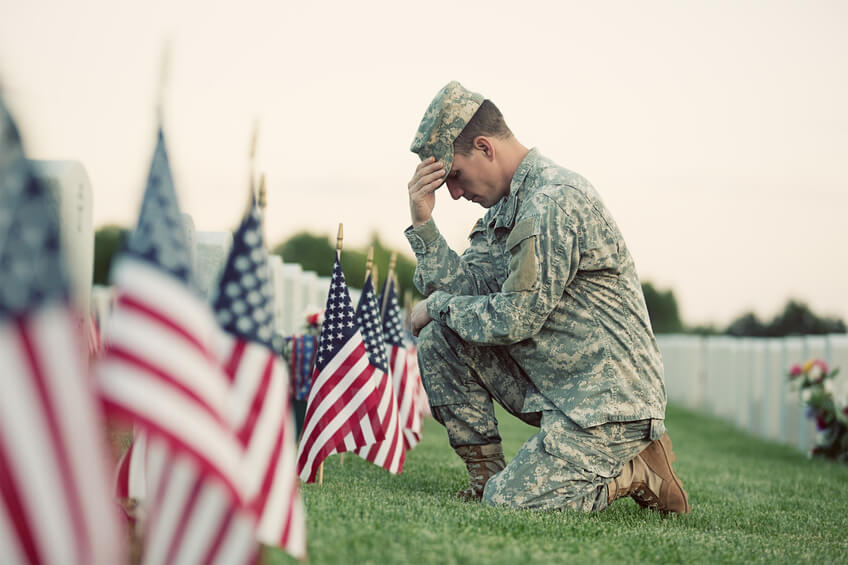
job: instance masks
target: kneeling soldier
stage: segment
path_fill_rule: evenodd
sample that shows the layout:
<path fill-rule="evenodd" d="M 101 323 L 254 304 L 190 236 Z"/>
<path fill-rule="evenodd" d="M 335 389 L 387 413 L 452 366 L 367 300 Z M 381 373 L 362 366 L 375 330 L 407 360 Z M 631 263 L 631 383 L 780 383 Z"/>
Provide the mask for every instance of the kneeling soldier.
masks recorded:
<path fill-rule="evenodd" d="M 452 81 L 436 95 L 420 124 L 411 148 L 421 159 L 408 186 L 412 223 L 405 233 L 417 257 L 415 285 L 428 298 L 414 307 L 411 321 L 419 339 L 419 365 L 435 419 L 445 426 L 451 445 L 466 464 L 471 482 L 461 497 L 522 508 L 602 510 L 616 498 L 631 496 L 641 505 L 663 512 L 689 513 L 688 497 L 672 468 L 675 457 L 664 424 L 666 398 L 661 357 L 652 330 L 634 263 L 616 224 L 589 181 L 519 143 L 492 102 Z M 447 246 L 432 217 L 436 191 L 444 182 L 453 199 L 466 198 L 488 209 L 471 231 L 469 248 L 460 256 Z M 540 429 L 505 466 L 492 399 L 516 417 Z"/>

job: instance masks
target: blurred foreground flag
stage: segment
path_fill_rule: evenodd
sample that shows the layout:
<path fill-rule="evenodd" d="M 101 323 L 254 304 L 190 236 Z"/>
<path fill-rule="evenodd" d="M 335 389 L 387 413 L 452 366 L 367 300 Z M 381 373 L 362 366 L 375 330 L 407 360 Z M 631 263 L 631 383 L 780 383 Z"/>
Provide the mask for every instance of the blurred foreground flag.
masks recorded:
<path fill-rule="evenodd" d="M 314 482 L 319 466 L 328 455 L 352 450 L 383 440 L 386 434 L 377 411 L 380 399 L 375 387 L 381 370 L 371 365 L 353 308 L 343 272 L 337 255 L 334 266 L 320 337 L 312 387 L 309 394 L 303 430 L 299 444 L 297 467 L 299 476 L 306 482 Z"/>
<path fill-rule="evenodd" d="M 98 370 L 98 384 L 109 414 L 125 418 L 146 434 L 146 509 L 143 563 L 246 563 L 254 559 L 258 548 L 254 538 L 254 525 L 242 505 L 243 448 L 234 433 L 229 421 L 233 390 L 215 355 L 214 346 L 219 330 L 211 309 L 194 288 L 190 251 L 182 224 L 163 137 L 160 129 L 137 227 L 130 237 L 127 250 L 117 260 L 112 276 L 118 297 L 109 326 L 110 331 Z"/>
<path fill-rule="evenodd" d="M 400 425 L 403 433 L 405 449 L 409 450 L 421 441 L 422 421 L 418 394 L 420 377 L 418 373 L 410 370 L 410 353 L 404 343 L 404 334 L 400 308 L 396 289 L 397 285 L 394 277 L 390 276 L 383 288 L 379 303 L 384 304 L 383 329 L 398 408 Z"/>
<path fill-rule="evenodd" d="M 24 155 L 16 128 L 0 98 L 0 563 L 112 564 L 124 562 L 123 538 L 117 506 L 111 502 L 105 447 L 104 425 L 87 371 L 82 336 L 69 306 L 67 282 L 60 246 L 58 219 L 44 187 L 34 178 Z"/>
<path fill-rule="evenodd" d="M 385 435 L 385 440 L 358 449 L 357 453 L 363 458 L 396 474 L 402 471 L 405 458 L 403 435 L 398 419 L 398 408 L 391 375 L 389 371 L 386 346 L 383 336 L 381 316 L 373 286 L 372 275 L 369 273 L 363 286 L 356 314 L 356 319 L 360 326 L 365 342 L 370 364 L 378 370 L 374 372 L 379 400 L 378 412 Z"/>
<path fill-rule="evenodd" d="M 296 473 L 295 428 L 291 400 L 291 385 L 287 368 L 272 346 L 273 326 L 273 297 L 270 285 L 267 254 L 263 245 L 261 212 L 252 198 L 249 210 L 234 236 L 232 249 L 225 265 L 214 306 L 218 321 L 223 329 L 218 350 L 225 371 L 232 383 L 234 392 L 233 426 L 245 451 L 245 497 L 258 519 L 256 536 L 262 543 L 283 548 L 296 558 L 305 558 L 305 516 Z"/>

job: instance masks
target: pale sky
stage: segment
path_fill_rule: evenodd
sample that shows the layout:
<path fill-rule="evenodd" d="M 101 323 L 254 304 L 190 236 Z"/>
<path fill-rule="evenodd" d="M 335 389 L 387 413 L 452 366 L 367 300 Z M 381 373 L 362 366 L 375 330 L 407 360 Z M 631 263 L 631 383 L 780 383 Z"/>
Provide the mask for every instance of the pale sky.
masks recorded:
<path fill-rule="evenodd" d="M 848 1 L 602 1 L 262 2 L 77 0 L 73 2 L 0 0 L 0 83 L 33 159 L 79 159 L 94 186 L 94 226 L 112 223 L 134 226 L 153 143 L 162 46 L 171 43 L 170 78 L 165 96 L 165 131 L 182 206 L 201 231 L 232 229 L 245 205 L 250 133 L 256 119 L 260 125 L 257 167 L 269 176 L 268 235 L 272 245 L 301 230 L 330 234 L 344 221 L 346 242 L 361 247 L 376 231 L 384 242 L 411 253 L 402 232 L 409 223 L 406 185 L 418 160 L 408 149 L 420 118 L 438 88 L 455 79 L 496 102 L 519 140 L 591 180 L 621 227 L 642 279 L 675 291 L 685 323 L 715 322 L 722 325 L 748 309 L 769 320 L 791 296 L 808 302 L 815 311 L 848 319 L 848 55 Z M 471 203 L 453 201 L 440 189 L 434 217 L 451 246 L 462 251 L 472 224 L 485 210 Z"/>

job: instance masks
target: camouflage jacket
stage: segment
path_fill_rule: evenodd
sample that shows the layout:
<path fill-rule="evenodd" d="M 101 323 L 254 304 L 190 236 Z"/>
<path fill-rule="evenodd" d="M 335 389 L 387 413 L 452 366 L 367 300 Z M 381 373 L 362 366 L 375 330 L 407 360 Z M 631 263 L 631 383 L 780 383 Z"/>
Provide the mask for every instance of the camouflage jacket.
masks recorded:
<path fill-rule="evenodd" d="M 661 357 L 650 324 L 635 265 L 618 228 L 594 189 L 584 177 L 560 167 L 532 148 L 512 178 L 509 195 L 492 207 L 472 228 L 469 247 L 461 256 L 450 249 L 432 219 L 405 232 L 418 260 L 414 283 L 428 299 L 428 312 L 470 343 L 505 346 L 538 389 L 526 397 L 524 411 L 545 410 L 552 404 L 583 428 L 613 422 L 664 418 L 666 400 Z M 652 437 L 662 432 L 652 429 Z"/>

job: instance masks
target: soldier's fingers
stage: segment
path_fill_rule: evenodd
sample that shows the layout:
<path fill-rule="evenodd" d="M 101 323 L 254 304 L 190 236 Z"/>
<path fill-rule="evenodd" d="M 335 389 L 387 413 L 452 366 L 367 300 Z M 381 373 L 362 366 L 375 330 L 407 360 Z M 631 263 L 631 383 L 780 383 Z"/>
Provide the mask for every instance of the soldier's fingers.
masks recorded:
<path fill-rule="evenodd" d="M 417 166 L 413 176 L 408 185 L 410 188 L 423 177 L 444 169 L 443 163 L 439 162 L 431 162 L 423 161 Z"/>
<path fill-rule="evenodd" d="M 416 195 L 425 195 L 433 192 L 440 187 L 444 183 L 440 177 L 428 183 L 424 184 L 416 191 Z"/>
<path fill-rule="evenodd" d="M 443 167 L 436 170 L 413 179 L 409 186 L 410 193 L 414 193 L 419 191 L 424 187 L 432 183 L 438 181 L 440 185 L 445 173 Z"/>

